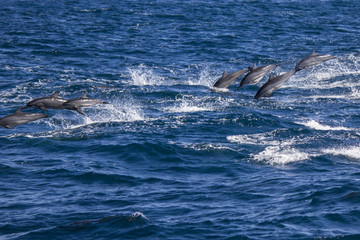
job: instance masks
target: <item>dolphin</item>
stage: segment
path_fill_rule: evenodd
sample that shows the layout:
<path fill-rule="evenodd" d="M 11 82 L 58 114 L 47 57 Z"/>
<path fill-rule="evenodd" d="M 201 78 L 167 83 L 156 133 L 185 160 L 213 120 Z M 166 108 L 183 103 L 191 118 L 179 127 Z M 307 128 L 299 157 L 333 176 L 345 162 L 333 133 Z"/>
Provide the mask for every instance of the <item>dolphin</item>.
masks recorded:
<path fill-rule="evenodd" d="M 268 73 L 272 70 L 276 68 L 279 65 L 274 64 L 257 67 L 255 63 L 254 62 L 252 69 L 250 66 L 249 69 L 250 72 L 246 75 L 245 76 L 240 83 L 240 86 L 237 88 L 239 89 L 243 86 L 247 84 L 255 84 L 259 81 Z"/>
<path fill-rule="evenodd" d="M 20 106 L 13 114 L 6 116 L 0 119 L 0 126 L 11 129 L 15 126 L 40 119 L 43 118 L 49 117 L 49 116 L 42 113 L 26 113 L 21 111 L 22 108 Z"/>
<path fill-rule="evenodd" d="M 262 97 L 271 97 L 273 92 L 281 87 L 281 85 L 285 83 L 288 80 L 295 74 L 296 70 L 294 69 L 290 71 L 281 75 L 274 77 L 272 73 L 270 75 L 269 79 L 258 91 L 254 98 L 257 99 L 261 98 Z"/>
<path fill-rule="evenodd" d="M 213 87 L 222 88 L 226 88 L 232 84 L 235 80 L 249 70 L 247 69 L 243 69 L 245 70 L 241 70 L 228 74 L 224 71 L 223 75 L 222 76 L 213 86 Z"/>
<path fill-rule="evenodd" d="M 58 90 L 51 95 L 51 96 L 35 99 L 29 102 L 28 104 L 22 109 L 34 107 L 32 108 L 38 108 L 42 110 L 47 111 L 47 109 L 64 109 L 63 102 L 64 104 L 67 100 L 60 97 L 59 96 L 59 90 Z"/>
<path fill-rule="evenodd" d="M 298 71 L 302 70 L 311 66 L 316 65 L 329 60 L 333 59 L 337 58 L 336 57 L 329 55 L 320 55 L 315 53 L 315 49 L 312 54 L 306 57 L 297 63 L 295 67 L 295 70 Z"/>
<path fill-rule="evenodd" d="M 83 97 L 67 101 L 62 105 L 65 109 L 74 110 L 83 115 L 85 115 L 86 114 L 82 111 L 81 107 L 89 107 L 93 105 L 100 104 L 107 104 L 107 103 L 99 99 L 88 98 L 86 92 L 81 96 Z"/>

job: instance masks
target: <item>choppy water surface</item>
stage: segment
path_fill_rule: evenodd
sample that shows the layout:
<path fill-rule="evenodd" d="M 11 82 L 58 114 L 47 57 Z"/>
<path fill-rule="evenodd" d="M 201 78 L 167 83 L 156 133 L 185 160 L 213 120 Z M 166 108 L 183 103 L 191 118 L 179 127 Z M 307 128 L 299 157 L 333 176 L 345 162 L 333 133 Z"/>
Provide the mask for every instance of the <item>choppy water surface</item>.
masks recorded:
<path fill-rule="evenodd" d="M 110 104 L 85 108 L 86 117 L 69 110 L 51 110 L 47 112 L 51 117 L 8 129 L 0 128 L 0 214 L 0 239 L 11 239 L 360 239 L 360 133 L 360 52 L 359 1 L 349 1 L 167 1 L 21 1 L 13 0 L 0 5 L 0 117 L 6 116 L 33 99 L 50 95 L 58 89 L 65 99 L 78 98 L 85 92 Z M 239 80 L 224 91 L 211 91 L 212 86 L 224 71 L 231 72 L 246 68 L 250 65 L 280 64 L 274 71 L 275 76 L 291 70 L 299 60 L 313 52 L 335 55 L 336 59 L 297 73 L 269 98 L 254 100 L 254 95 L 268 76 L 256 85 L 248 85 L 237 91 Z M 42 110 L 31 109 L 25 111 L 38 112 Z"/>

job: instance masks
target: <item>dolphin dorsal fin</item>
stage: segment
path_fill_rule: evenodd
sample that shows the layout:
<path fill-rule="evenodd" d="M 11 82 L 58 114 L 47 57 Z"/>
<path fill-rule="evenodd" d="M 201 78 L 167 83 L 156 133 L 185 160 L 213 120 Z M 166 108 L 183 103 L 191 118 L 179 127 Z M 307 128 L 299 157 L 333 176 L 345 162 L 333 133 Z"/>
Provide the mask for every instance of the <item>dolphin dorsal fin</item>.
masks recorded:
<path fill-rule="evenodd" d="M 18 107 L 20 108 L 16 108 L 18 109 L 14 112 L 17 113 L 22 113 L 21 109 L 22 111 L 22 107 Z"/>
<path fill-rule="evenodd" d="M 227 75 L 226 71 L 224 71 L 222 77 L 225 77 Z"/>
<path fill-rule="evenodd" d="M 311 55 L 316 55 L 315 51 L 314 49 Z"/>
<path fill-rule="evenodd" d="M 87 93 L 85 92 L 82 96 L 81 98 L 84 99 L 82 98 L 87 98 Z"/>
<path fill-rule="evenodd" d="M 254 63 L 253 66 L 252 70 L 253 68 L 253 70 L 257 68 L 256 63 Z"/>
<path fill-rule="evenodd" d="M 59 90 L 58 90 L 54 92 L 51 96 L 52 97 L 59 97 Z"/>
<path fill-rule="evenodd" d="M 274 77 L 273 73 L 270 73 L 269 80 L 273 79 Z"/>

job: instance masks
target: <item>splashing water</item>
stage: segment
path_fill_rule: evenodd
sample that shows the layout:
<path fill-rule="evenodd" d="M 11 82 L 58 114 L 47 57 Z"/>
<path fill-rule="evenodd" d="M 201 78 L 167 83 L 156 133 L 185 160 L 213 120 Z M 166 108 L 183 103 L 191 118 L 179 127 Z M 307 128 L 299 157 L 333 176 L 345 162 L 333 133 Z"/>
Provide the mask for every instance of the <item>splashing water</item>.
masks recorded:
<path fill-rule="evenodd" d="M 128 68 L 128 70 L 131 76 L 131 78 L 133 81 L 134 85 L 140 86 L 149 85 L 163 85 L 164 83 L 164 78 L 162 77 L 157 76 L 153 71 L 153 70 L 149 68 L 142 64 L 141 63 L 138 67 Z"/>
<path fill-rule="evenodd" d="M 165 108 L 166 113 L 167 112 L 192 112 L 207 111 L 211 111 L 215 110 L 213 104 L 208 100 L 212 100 L 211 99 L 207 97 L 203 98 L 197 97 L 190 95 L 184 95 L 176 98 L 175 105 L 170 107 Z"/>

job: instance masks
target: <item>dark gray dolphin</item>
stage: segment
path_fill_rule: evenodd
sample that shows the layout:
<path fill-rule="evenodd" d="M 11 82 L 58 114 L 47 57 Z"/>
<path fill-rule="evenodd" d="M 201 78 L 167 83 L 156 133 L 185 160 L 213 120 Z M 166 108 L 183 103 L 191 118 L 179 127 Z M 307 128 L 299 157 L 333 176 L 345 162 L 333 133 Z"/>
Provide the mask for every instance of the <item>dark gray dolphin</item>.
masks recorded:
<path fill-rule="evenodd" d="M 52 96 L 35 99 L 29 102 L 23 109 L 32 107 L 41 109 L 45 111 L 47 111 L 47 109 L 64 109 L 63 102 L 64 104 L 67 100 L 60 97 L 59 96 L 59 90 L 58 90 L 51 95 Z"/>
<path fill-rule="evenodd" d="M 273 92 L 281 87 L 282 83 L 283 84 L 288 80 L 295 74 L 296 70 L 294 69 L 290 71 L 281 75 L 274 77 L 272 73 L 271 74 L 268 81 L 260 88 L 254 98 L 257 99 L 258 99 L 262 97 L 271 97 Z"/>
<path fill-rule="evenodd" d="M 245 70 L 241 70 L 228 74 L 226 74 L 225 70 L 222 76 L 213 86 L 213 87 L 222 88 L 226 88 L 232 84 L 235 80 L 249 70 L 247 69 L 243 69 Z"/>
<path fill-rule="evenodd" d="M 246 75 L 245 76 L 240 83 L 240 86 L 237 88 L 239 89 L 243 86 L 247 84 L 255 84 L 259 81 L 268 73 L 272 70 L 276 68 L 279 65 L 274 64 L 257 67 L 255 63 L 254 62 L 253 68 L 249 67 L 250 72 Z"/>
<path fill-rule="evenodd" d="M 81 114 L 85 115 L 81 108 L 84 107 L 89 107 L 98 104 L 107 104 L 107 103 L 99 99 L 88 98 L 86 93 L 84 93 L 81 98 L 70 100 L 62 104 L 65 109 L 74 110 Z"/>
<path fill-rule="evenodd" d="M 49 116 L 42 113 L 26 113 L 21 111 L 22 108 L 20 106 L 13 114 L 6 116 L 0 119 L 0 126 L 11 129 L 12 128 L 15 126 L 22 124 L 24 124 L 28 122 L 37 120 L 43 118 L 49 117 Z"/>
<path fill-rule="evenodd" d="M 311 66 L 313 66 L 329 60 L 333 59 L 337 58 L 336 57 L 329 55 L 319 55 L 315 53 L 315 49 L 312 54 L 306 57 L 297 63 L 295 67 L 295 70 L 298 71 L 302 70 Z"/>

